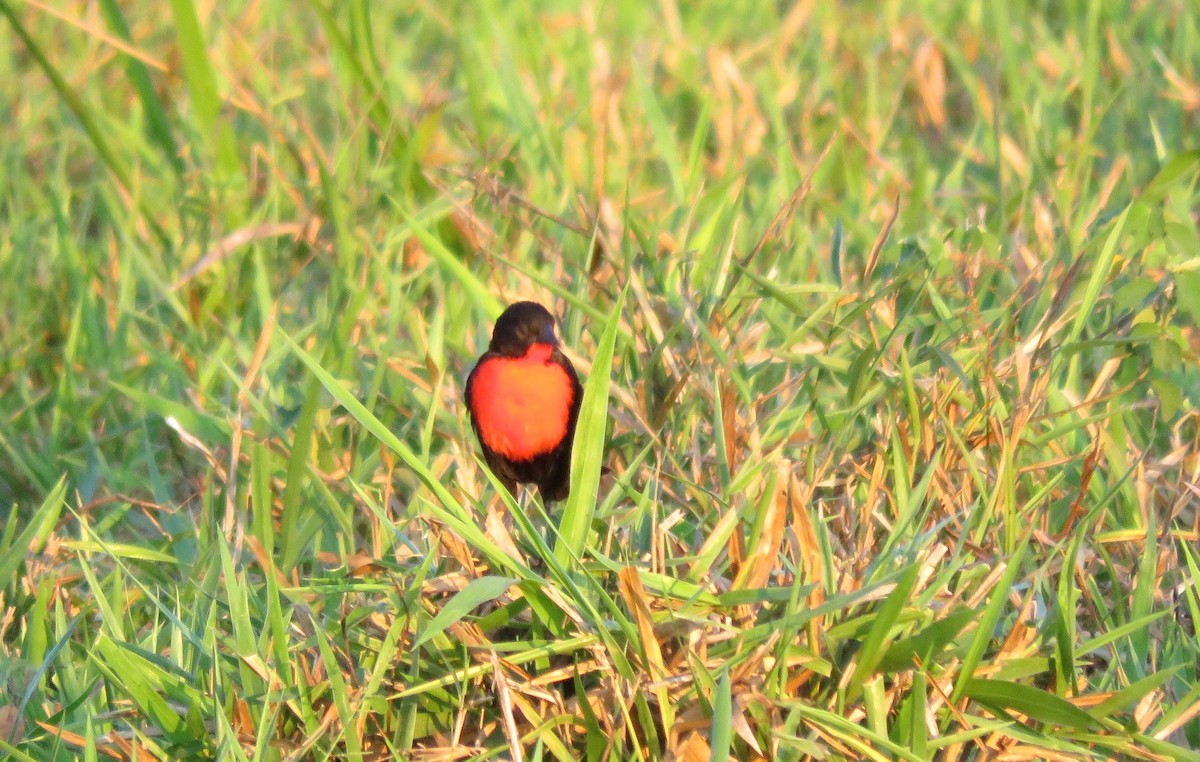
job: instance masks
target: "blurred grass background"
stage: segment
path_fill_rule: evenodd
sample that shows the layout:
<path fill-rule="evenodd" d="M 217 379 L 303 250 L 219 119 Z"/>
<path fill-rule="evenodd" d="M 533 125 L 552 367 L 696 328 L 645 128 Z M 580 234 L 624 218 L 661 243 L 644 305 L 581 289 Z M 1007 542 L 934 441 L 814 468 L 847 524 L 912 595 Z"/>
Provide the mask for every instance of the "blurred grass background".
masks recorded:
<path fill-rule="evenodd" d="M 1200 18 L 1190 3 L 596 3 L 140 2 L 0 0 L 0 568 L 0 748 L 16 759 L 803 759 L 1195 759 L 1200 736 L 1197 392 L 1200 388 Z M 563 317 L 562 336 L 587 381 L 594 419 L 581 429 L 573 499 L 548 511 L 527 497 L 502 522 L 460 402 L 461 384 L 504 303 L 536 297 Z"/>

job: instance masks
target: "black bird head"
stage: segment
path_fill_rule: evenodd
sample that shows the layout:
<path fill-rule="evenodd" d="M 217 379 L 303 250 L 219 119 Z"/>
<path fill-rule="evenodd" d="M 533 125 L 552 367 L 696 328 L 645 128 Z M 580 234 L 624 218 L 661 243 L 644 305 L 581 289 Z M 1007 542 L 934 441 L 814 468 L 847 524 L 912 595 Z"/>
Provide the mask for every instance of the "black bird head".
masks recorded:
<path fill-rule="evenodd" d="M 537 302 L 523 301 L 510 305 L 496 321 L 489 347 L 489 351 L 505 356 L 514 357 L 523 356 L 533 344 L 542 343 L 557 347 L 559 343 L 555 334 L 554 319 L 550 312 Z"/>

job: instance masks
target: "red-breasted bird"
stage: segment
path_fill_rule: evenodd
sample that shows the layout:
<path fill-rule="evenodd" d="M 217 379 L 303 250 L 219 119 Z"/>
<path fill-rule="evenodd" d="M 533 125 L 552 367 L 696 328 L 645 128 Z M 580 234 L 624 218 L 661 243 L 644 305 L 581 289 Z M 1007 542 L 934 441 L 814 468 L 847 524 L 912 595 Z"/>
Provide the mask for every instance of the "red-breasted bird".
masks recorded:
<path fill-rule="evenodd" d="M 560 350 L 552 314 L 537 302 L 523 301 L 509 305 L 496 322 L 487 352 L 483 354 L 466 380 L 465 399 L 473 428 L 481 444 L 486 463 L 514 496 L 518 483 L 536 484 L 545 502 L 561 500 L 569 495 L 571 453 L 583 390 L 575 369 Z"/>

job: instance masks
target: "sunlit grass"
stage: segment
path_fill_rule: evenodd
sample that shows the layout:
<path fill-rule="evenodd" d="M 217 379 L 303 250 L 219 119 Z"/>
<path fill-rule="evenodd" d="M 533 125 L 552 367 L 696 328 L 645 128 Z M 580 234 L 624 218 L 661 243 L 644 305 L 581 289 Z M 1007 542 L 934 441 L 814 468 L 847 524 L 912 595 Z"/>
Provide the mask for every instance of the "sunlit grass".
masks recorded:
<path fill-rule="evenodd" d="M 17 759 L 860 759 L 1193 759 L 1200 744 L 1198 353 L 1200 349 L 1200 23 L 1188 4 L 1055 6 L 794 4 L 471 4 L 385 8 L 381 3 L 0 3 L 0 104 L 0 458 L 0 749 Z M 518 298 L 538 298 L 563 317 L 562 338 L 588 386 L 570 501 L 505 503 L 482 464 L 460 403 L 462 383 L 502 305 Z"/>

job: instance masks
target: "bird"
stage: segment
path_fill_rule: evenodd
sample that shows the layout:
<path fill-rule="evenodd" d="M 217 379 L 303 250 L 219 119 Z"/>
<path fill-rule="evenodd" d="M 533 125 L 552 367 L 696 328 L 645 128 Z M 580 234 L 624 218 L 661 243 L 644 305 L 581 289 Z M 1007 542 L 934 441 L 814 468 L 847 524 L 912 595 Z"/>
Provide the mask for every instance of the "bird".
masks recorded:
<path fill-rule="evenodd" d="M 467 378 L 464 395 L 471 425 L 480 443 L 486 464 L 514 497 L 519 484 L 535 484 L 544 502 L 561 501 L 569 496 L 571 455 L 584 388 L 574 367 L 561 350 L 553 315 L 540 303 L 521 300 L 508 306 L 496 321 L 487 351 L 480 357 Z"/>

